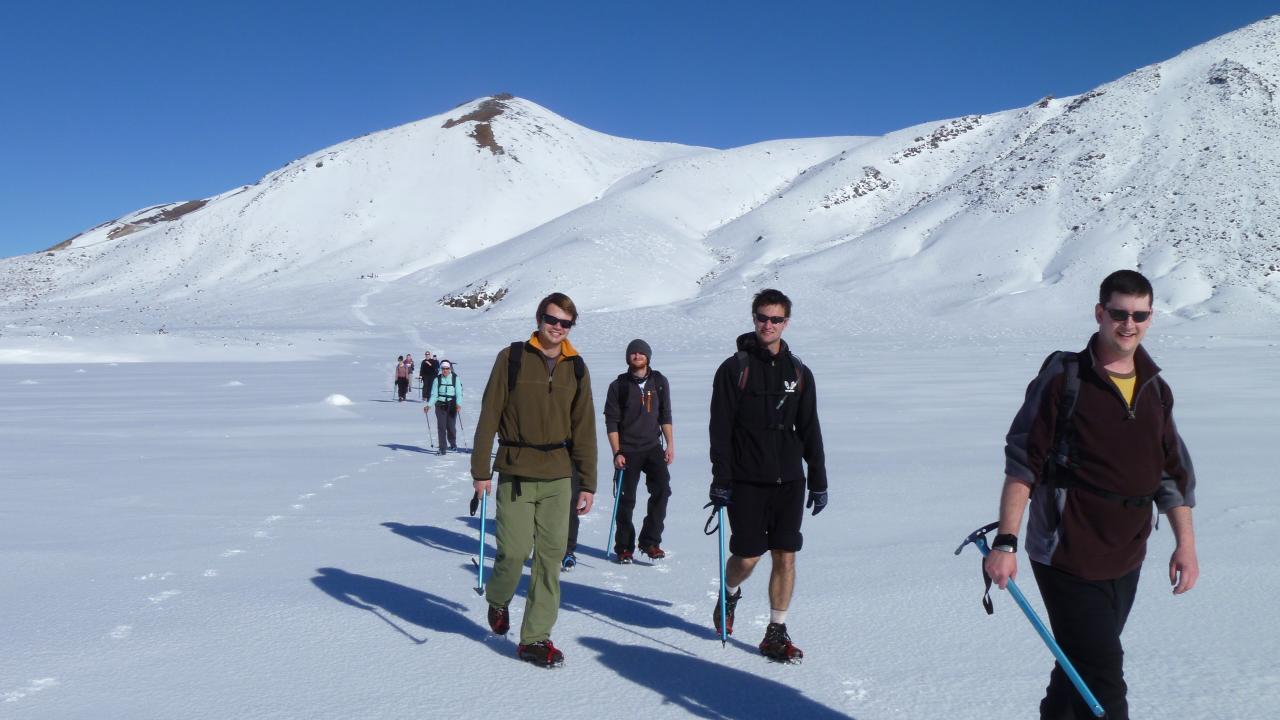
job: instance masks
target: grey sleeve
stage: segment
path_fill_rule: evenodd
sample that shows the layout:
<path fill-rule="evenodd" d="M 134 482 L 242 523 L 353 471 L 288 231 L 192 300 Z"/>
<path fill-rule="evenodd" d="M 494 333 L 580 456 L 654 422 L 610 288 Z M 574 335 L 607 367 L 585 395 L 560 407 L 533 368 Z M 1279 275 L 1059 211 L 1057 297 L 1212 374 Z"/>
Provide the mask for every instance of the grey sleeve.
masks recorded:
<path fill-rule="evenodd" d="M 1005 475 L 1022 481 L 1033 486 L 1037 484 L 1042 467 L 1051 449 L 1054 422 L 1057 408 L 1050 391 L 1054 379 L 1064 372 L 1063 362 L 1059 359 L 1051 363 L 1029 383 L 1023 402 L 1012 423 L 1006 436 L 1005 453 Z"/>
<path fill-rule="evenodd" d="M 1165 407 L 1165 427 L 1163 441 L 1166 459 L 1160 483 L 1156 493 L 1155 502 L 1160 512 L 1166 513 L 1171 509 L 1182 506 L 1194 507 L 1196 478 L 1192 461 L 1186 446 L 1178 432 L 1172 413 L 1173 399 L 1172 390 L 1159 378 L 1160 388 Z"/>

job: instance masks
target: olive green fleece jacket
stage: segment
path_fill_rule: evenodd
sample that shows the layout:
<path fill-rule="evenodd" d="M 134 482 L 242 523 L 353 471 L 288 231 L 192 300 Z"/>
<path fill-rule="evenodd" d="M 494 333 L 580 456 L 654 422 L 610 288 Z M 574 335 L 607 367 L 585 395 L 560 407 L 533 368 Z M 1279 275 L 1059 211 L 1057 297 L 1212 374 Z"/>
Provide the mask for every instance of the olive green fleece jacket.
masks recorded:
<path fill-rule="evenodd" d="M 524 353 L 514 388 L 508 393 L 509 346 L 498 353 L 485 388 L 473 444 L 471 474 L 477 480 L 489 480 L 493 474 L 489 464 L 495 433 L 501 440 L 548 446 L 571 439 L 571 450 L 562 447 L 546 451 L 528 447 L 499 446 L 493 469 L 501 473 L 535 479 L 556 479 L 568 477 L 576 470 L 582 491 L 595 493 L 597 482 L 597 455 L 595 417 L 589 372 L 585 371 L 580 384 L 575 375 L 574 363 L 568 359 L 578 353 L 567 340 L 562 342 L 562 354 L 557 360 L 552 373 L 548 373 L 546 359 L 539 350 L 536 334 L 521 346 Z"/>

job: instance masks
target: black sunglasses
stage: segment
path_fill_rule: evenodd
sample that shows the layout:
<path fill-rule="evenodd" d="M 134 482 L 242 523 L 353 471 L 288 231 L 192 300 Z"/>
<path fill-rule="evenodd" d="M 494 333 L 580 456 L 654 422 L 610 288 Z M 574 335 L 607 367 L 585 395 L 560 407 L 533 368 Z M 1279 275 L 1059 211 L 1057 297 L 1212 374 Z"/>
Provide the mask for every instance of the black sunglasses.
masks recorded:
<path fill-rule="evenodd" d="M 573 327 L 576 321 L 556 317 L 550 314 L 543 314 L 541 320 L 545 323 L 552 326 L 559 326 L 567 330 Z"/>
<path fill-rule="evenodd" d="M 754 313 L 754 317 L 757 323 L 764 324 L 767 322 L 771 322 L 775 325 L 780 325 L 786 322 L 788 318 L 784 316 L 769 316 L 759 313 Z"/>
<path fill-rule="evenodd" d="M 1125 322 L 1131 315 L 1135 323 L 1142 323 L 1148 320 L 1152 316 L 1152 311 L 1135 311 L 1131 313 L 1127 311 L 1118 309 L 1104 308 L 1112 320 L 1118 323 Z"/>

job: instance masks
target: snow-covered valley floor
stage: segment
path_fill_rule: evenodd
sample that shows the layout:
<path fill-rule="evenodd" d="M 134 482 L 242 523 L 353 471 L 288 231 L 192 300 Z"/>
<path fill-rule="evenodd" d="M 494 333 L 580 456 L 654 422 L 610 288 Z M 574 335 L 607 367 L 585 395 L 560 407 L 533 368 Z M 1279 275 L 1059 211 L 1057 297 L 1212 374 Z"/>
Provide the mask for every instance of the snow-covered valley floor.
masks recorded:
<path fill-rule="evenodd" d="M 796 348 L 816 374 L 831 481 L 831 506 L 807 523 L 789 629 L 807 657 L 803 666 L 769 665 L 755 650 L 767 621 L 766 560 L 744 588 L 735 637 L 722 649 L 709 622 L 718 581 L 716 542 L 702 533 L 708 472 L 706 429 L 710 377 L 737 333 L 728 329 L 723 352 L 675 352 L 656 336 L 654 365 L 672 380 L 678 443 L 663 562 L 618 566 L 604 559 L 611 493 L 605 488 L 581 528 L 578 570 L 563 576 L 563 607 L 553 638 L 568 657 L 564 669 L 546 672 L 514 660 L 514 640 L 488 634 L 483 599 L 472 592 L 478 523 L 467 515 L 469 455 L 432 456 L 420 403 L 391 402 L 389 359 L 407 349 L 397 340 L 320 361 L 0 365 L 0 638 L 0 718 L 370 718 L 410 717 L 979 719 L 1032 717 L 1052 663 L 1049 654 L 1007 595 L 997 592 L 995 617 L 983 614 L 977 553 L 951 554 L 969 530 L 994 519 L 1002 471 L 1002 438 L 1026 384 L 1047 351 L 1081 346 L 1087 337 L 928 348 L 858 341 Z M 1163 575 L 1173 539 L 1165 524 L 1153 536 L 1137 604 L 1124 636 L 1134 717 L 1272 718 L 1280 706 L 1279 574 L 1280 505 L 1273 487 L 1280 372 L 1275 343 L 1162 338 L 1157 326 L 1147 343 L 1177 395 L 1176 415 L 1200 476 L 1196 521 L 1203 578 L 1190 594 L 1174 598 Z M 470 393 L 462 410 L 467 440 L 495 344 L 451 350 Z M 620 347 L 587 347 L 598 402 L 622 364 Z M 1022 585 L 1039 608 L 1035 584 L 1026 570 Z M 323 402 L 336 392 L 355 401 L 344 407 Z M 511 607 L 519 624 L 524 586 Z"/>

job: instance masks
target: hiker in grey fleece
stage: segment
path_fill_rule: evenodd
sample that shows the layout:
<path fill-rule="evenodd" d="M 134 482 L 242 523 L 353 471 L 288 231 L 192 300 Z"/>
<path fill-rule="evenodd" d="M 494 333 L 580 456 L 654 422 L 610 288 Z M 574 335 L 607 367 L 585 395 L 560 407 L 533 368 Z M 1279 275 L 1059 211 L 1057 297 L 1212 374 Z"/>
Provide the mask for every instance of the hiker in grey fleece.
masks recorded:
<path fill-rule="evenodd" d="M 668 500 L 671 495 L 669 465 L 674 459 L 674 438 L 669 385 L 665 376 L 650 367 L 652 349 L 643 339 L 635 339 L 627 347 L 625 357 L 629 368 L 609 385 L 604 408 L 606 430 L 614 458 L 614 477 L 622 472 L 616 518 L 617 531 L 613 539 L 618 560 L 625 563 L 630 561 L 637 546 L 646 555 L 653 559 L 665 557 L 665 551 L 660 547 Z M 632 517 L 637 498 L 638 483 L 641 472 L 645 475 L 649 498 L 646 515 L 637 539 Z"/>

